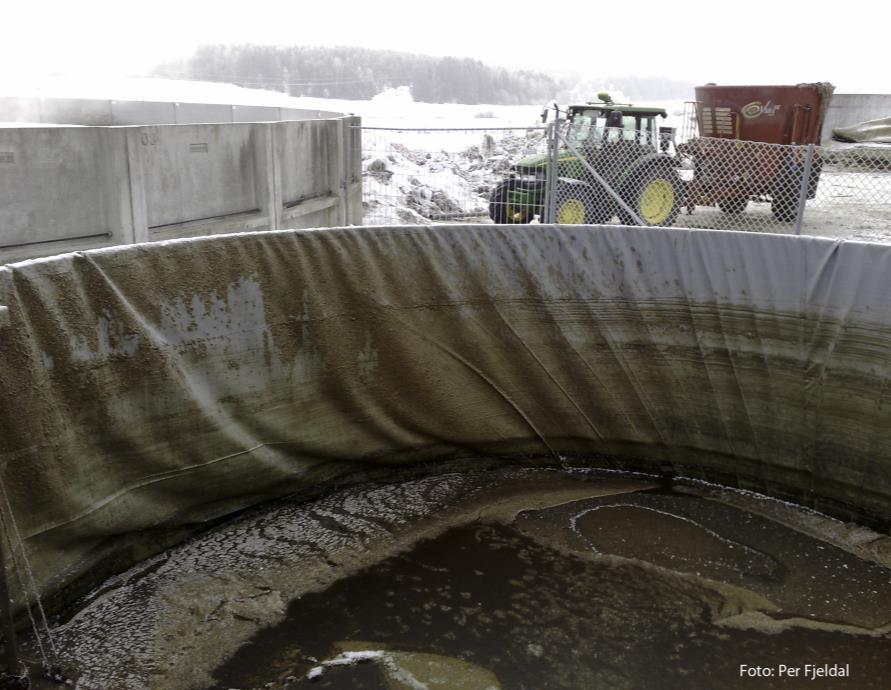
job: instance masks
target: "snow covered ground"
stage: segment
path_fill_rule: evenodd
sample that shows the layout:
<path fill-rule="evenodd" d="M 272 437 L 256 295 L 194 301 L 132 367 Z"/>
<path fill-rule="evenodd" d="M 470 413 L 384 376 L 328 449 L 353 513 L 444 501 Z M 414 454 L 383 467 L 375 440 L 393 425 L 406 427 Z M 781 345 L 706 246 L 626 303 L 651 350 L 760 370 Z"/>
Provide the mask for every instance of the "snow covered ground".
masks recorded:
<path fill-rule="evenodd" d="M 427 224 L 432 222 L 461 221 L 488 222 L 488 201 L 491 191 L 508 173 L 512 164 L 525 156 L 545 151 L 545 130 L 537 127 L 511 130 L 475 130 L 447 132 L 434 131 L 426 132 L 375 131 L 363 132 L 363 149 L 362 154 L 364 223 L 370 225 L 395 224 Z"/>

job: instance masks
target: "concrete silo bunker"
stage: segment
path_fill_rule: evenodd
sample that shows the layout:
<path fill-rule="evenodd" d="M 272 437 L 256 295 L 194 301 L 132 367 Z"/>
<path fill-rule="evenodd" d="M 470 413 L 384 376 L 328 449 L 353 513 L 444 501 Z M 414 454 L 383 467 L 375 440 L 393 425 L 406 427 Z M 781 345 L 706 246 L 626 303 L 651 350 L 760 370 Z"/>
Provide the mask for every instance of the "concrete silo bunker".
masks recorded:
<path fill-rule="evenodd" d="M 83 598 L 54 631 L 61 656 L 80 669 L 83 687 L 297 687 L 414 687 L 583 687 L 595 685 L 689 687 L 690 679 L 733 688 L 742 665 L 835 668 L 849 666 L 851 687 L 878 687 L 889 677 L 891 465 L 886 394 L 891 350 L 891 300 L 884 285 L 891 249 L 878 245 L 724 232 L 539 226 L 444 226 L 260 233 L 126 247 L 15 265 L 0 270 L 0 303 L 10 307 L 0 370 L 4 407 L 3 483 L 39 589 L 59 610 L 107 574 L 118 573 Z M 222 519 L 190 540 L 183 536 Z"/>

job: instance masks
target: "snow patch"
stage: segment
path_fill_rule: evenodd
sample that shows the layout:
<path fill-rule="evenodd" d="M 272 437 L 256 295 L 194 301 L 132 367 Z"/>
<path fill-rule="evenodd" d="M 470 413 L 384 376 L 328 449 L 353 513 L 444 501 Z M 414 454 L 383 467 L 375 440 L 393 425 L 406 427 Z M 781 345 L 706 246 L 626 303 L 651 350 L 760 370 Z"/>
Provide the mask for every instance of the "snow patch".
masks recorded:
<path fill-rule="evenodd" d="M 488 198 L 494 188 L 509 174 L 512 165 L 522 158 L 541 151 L 545 144 L 544 130 L 536 128 L 503 131 L 425 132 L 403 131 L 387 132 L 367 147 L 362 161 L 364 224 L 371 225 L 400 223 L 417 224 L 465 220 L 488 221 Z"/>

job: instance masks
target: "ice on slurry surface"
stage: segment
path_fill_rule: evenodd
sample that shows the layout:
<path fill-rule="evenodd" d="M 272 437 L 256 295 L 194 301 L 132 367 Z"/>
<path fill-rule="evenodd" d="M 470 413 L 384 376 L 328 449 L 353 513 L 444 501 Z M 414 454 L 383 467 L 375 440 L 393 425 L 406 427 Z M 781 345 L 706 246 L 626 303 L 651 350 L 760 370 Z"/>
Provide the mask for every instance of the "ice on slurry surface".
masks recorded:
<path fill-rule="evenodd" d="M 891 675 L 891 639 L 888 627 L 891 570 L 757 514 L 691 495 L 653 490 L 577 500 L 521 512 L 511 524 L 469 524 L 454 529 L 320 592 L 291 603 L 286 621 L 260 634 L 216 672 L 220 687 L 293 677 L 280 687 L 396 688 L 383 666 L 332 664 L 347 649 L 437 655 L 443 666 L 469 664 L 495 676 L 500 688 L 657 687 L 737 687 L 739 662 L 804 664 L 819 660 L 851 664 L 858 672 L 847 681 L 833 677 L 831 686 L 815 681 L 809 687 L 884 688 Z M 789 626 L 726 625 L 730 621 L 754 610 Z M 320 659 L 325 672 L 310 676 L 314 659 Z"/>
<path fill-rule="evenodd" d="M 643 492 L 620 497 L 584 500 L 548 510 L 523 513 L 516 522 L 521 530 L 538 538 L 556 539 L 570 549 L 585 550 L 647 562 L 653 565 L 747 588 L 773 602 L 783 614 L 815 618 L 828 622 L 872 627 L 891 624 L 891 571 L 879 564 L 867 562 L 844 550 L 759 515 L 715 501 L 686 495 Z"/>

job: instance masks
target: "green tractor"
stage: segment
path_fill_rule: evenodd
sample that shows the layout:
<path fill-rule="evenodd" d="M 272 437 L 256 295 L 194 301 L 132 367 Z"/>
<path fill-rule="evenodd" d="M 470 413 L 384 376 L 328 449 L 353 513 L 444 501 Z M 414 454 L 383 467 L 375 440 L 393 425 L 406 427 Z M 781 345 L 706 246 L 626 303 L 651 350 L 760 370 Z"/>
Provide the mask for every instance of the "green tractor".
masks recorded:
<path fill-rule="evenodd" d="M 669 153 L 673 129 L 657 127 L 657 117 L 666 118 L 666 110 L 613 103 L 606 93 L 599 93 L 600 102 L 570 106 L 566 112 L 567 124 L 565 140 L 569 146 L 560 146 L 557 153 L 557 178 L 554 190 L 554 222 L 560 224 L 600 224 L 608 222 L 617 215 L 624 224 L 638 224 L 633 216 L 617 202 L 615 194 L 647 225 L 671 226 L 684 204 L 683 185 L 677 171 L 677 159 Z M 493 221 L 500 224 L 527 223 L 537 215 L 543 219 L 549 165 L 551 161 L 549 154 L 538 154 L 520 160 L 513 168 L 512 173 L 491 192 L 489 203 L 489 214 Z M 601 179 L 597 179 L 581 161 L 580 155 Z"/>

